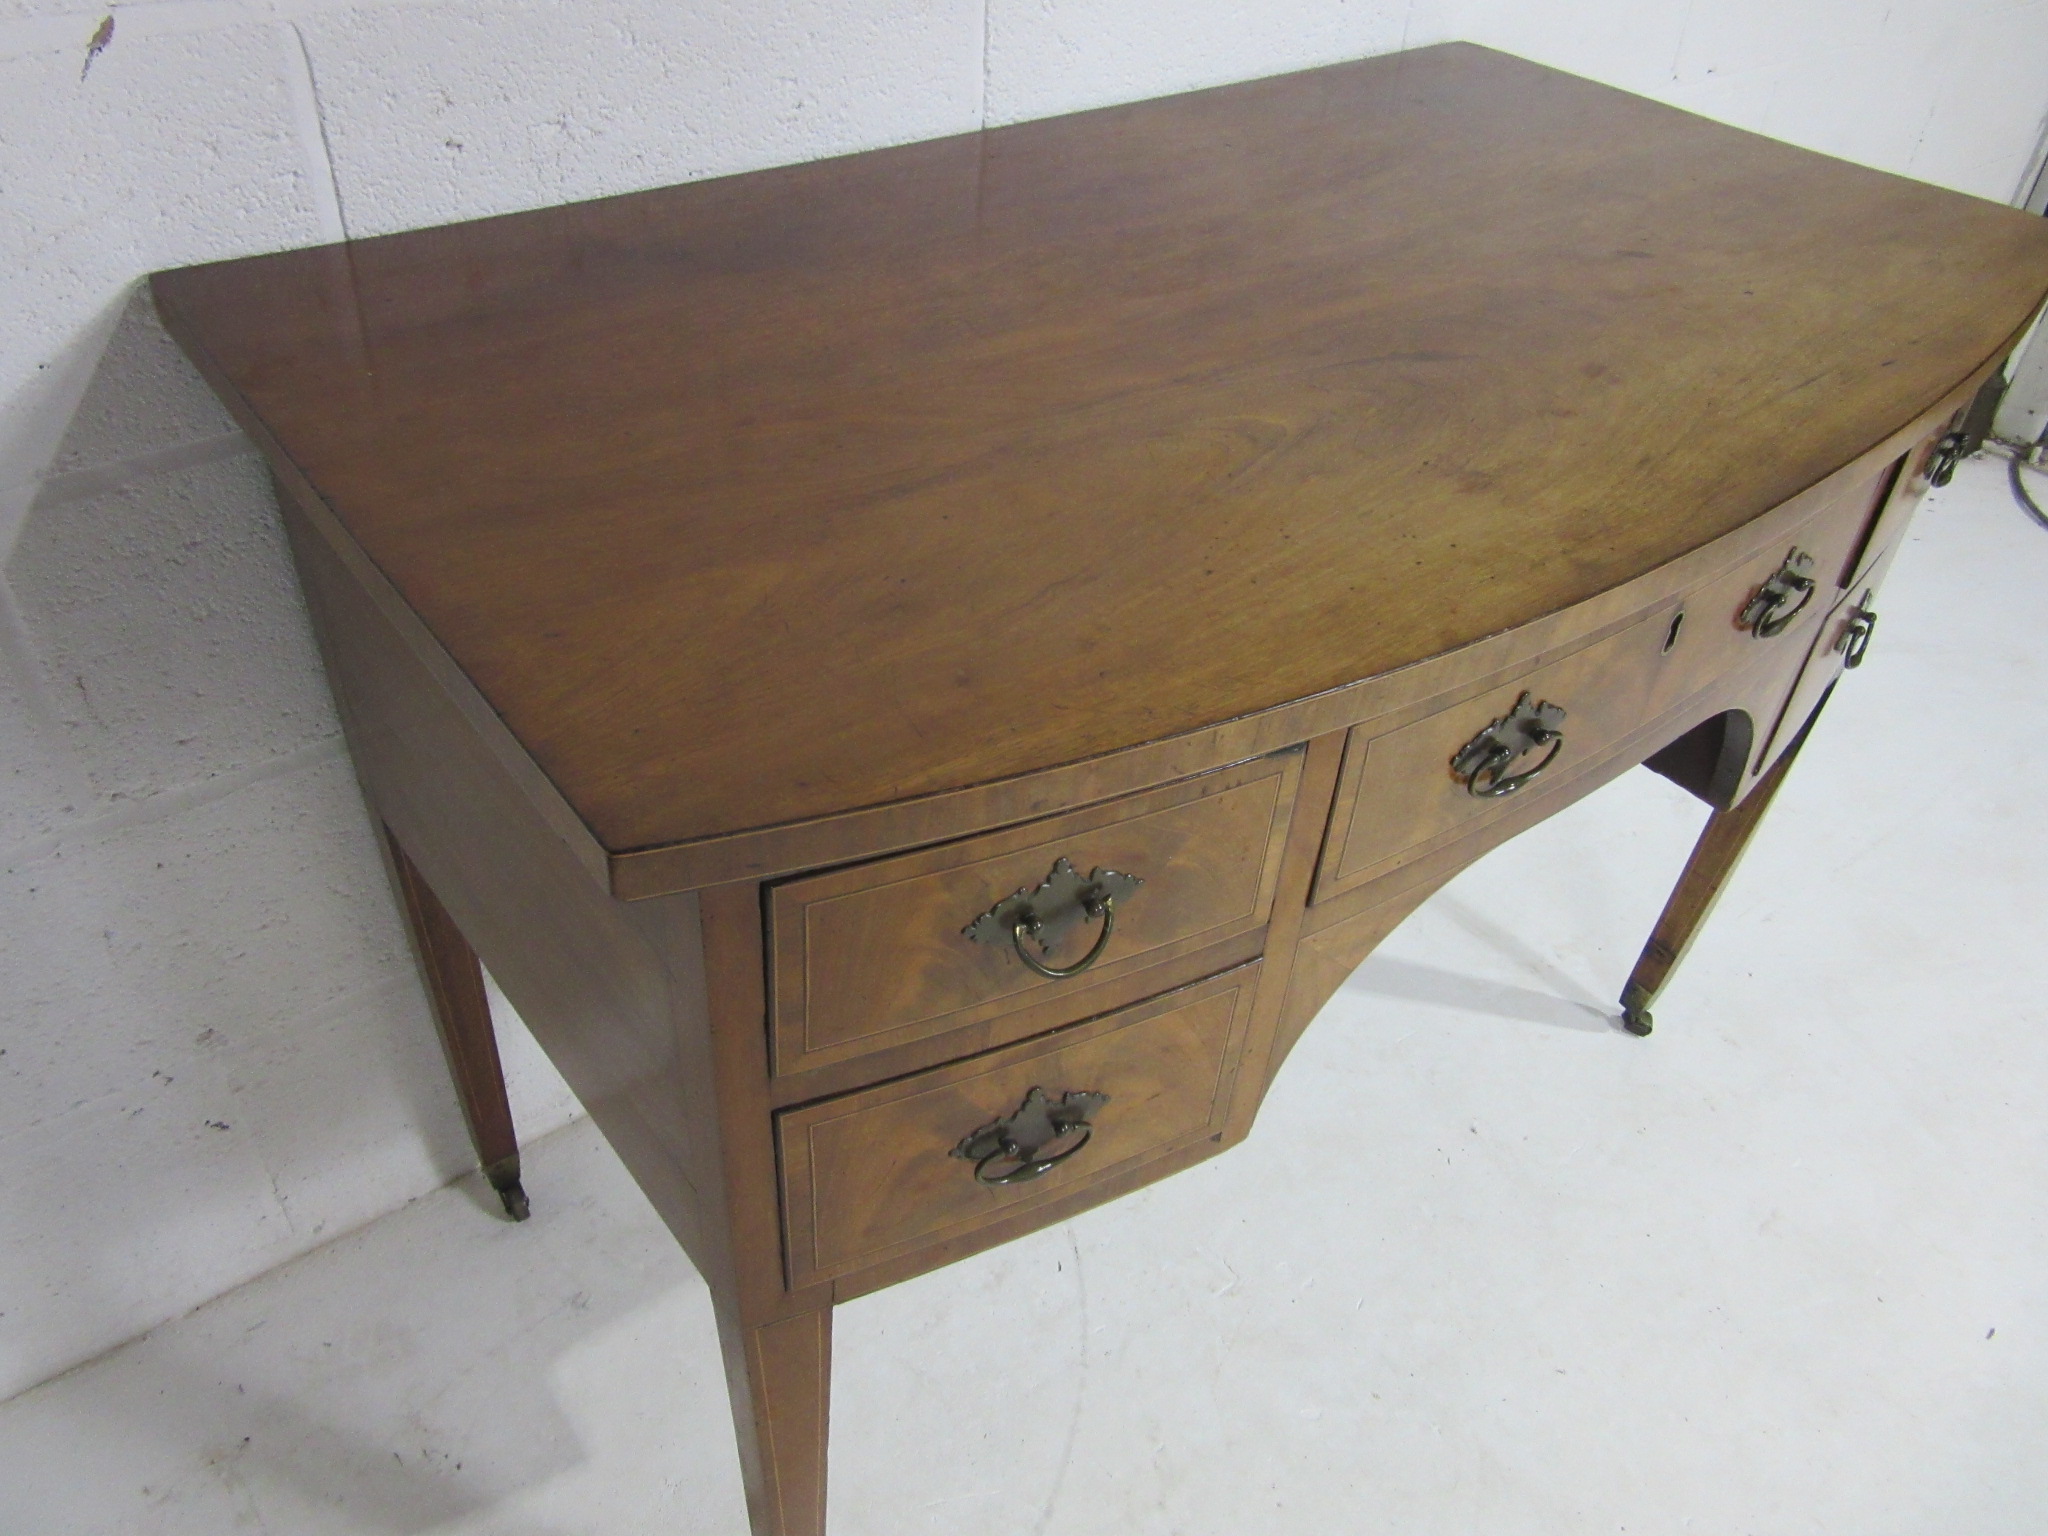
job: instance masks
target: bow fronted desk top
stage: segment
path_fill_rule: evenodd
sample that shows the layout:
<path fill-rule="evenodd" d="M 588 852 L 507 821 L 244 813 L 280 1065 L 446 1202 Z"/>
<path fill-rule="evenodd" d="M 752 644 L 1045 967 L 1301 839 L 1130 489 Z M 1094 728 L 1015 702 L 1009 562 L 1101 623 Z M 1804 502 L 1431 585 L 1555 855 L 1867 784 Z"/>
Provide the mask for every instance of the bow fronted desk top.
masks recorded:
<path fill-rule="evenodd" d="M 711 1283 L 757 1536 L 819 1536 L 832 1304 L 1099 1203 L 1242 1138 L 1289 1046 L 1342 979 L 1414 905 L 1485 849 L 1646 759 L 1717 807 L 1623 1000 L 1637 1031 L 1831 688 L 1872 649 L 1878 587 L 1958 411 L 2022 333 L 2048 289 L 2048 224 L 2014 210 L 1805 152 L 1495 52 L 1454 45 L 657 191 L 157 275 L 163 318 L 268 457 L 355 761 L 381 826 L 482 1162 L 516 1211 L 525 1199 L 476 962 L 480 953 Z"/>

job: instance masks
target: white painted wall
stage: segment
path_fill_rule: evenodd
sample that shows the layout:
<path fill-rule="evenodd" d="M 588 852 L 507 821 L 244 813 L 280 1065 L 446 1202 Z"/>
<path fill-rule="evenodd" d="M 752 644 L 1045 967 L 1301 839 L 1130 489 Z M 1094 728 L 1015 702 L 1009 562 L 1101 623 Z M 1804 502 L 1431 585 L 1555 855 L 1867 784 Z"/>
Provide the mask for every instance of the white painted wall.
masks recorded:
<path fill-rule="evenodd" d="M 1488 43 L 1807 145 L 1996 199 L 2012 196 L 2048 108 L 2048 0 L 1411 0 L 758 0 L 330 3 L 326 0 L 163 0 L 119 6 L 110 43 L 86 64 L 105 13 L 60 0 L 0 0 L 0 1397 L 54 1373 L 435 1186 L 468 1165 L 466 1145 L 321 683 L 259 465 L 162 333 L 134 285 L 150 269 L 742 170 L 1461 37 Z M 530 1132 L 560 1123 L 575 1106 L 515 1025 L 507 1031 L 517 1107 Z"/>

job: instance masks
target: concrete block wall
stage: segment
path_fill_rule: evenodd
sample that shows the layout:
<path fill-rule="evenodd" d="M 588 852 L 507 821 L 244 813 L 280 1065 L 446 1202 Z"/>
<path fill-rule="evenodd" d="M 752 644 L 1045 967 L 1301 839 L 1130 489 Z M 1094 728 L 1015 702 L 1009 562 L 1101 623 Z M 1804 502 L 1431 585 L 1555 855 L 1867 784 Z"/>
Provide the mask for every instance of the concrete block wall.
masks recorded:
<path fill-rule="evenodd" d="M 506 0 L 151 0 L 83 11 L 67 0 L 0 0 L 0 1397 L 62 1370 L 433 1187 L 467 1167 L 469 1154 L 318 671 L 259 463 L 164 335 L 136 281 L 158 267 L 399 229 L 899 142 L 1459 37 L 1484 42 L 1812 147 L 1997 199 L 2010 198 L 2042 131 L 2048 86 L 2048 0 L 1740 0 L 886 0 L 510 2 Z M 574 1102 L 501 1006 L 516 1107 L 529 1134 L 564 1122 Z"/>

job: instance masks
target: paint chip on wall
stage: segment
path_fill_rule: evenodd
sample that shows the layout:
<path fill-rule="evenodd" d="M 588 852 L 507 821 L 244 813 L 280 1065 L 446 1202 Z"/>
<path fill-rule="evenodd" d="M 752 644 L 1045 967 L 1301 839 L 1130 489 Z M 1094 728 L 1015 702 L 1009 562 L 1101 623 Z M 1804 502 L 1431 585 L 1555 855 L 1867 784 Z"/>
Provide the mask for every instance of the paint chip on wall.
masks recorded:
<path fill-rule="evenodd" d="M 88 44 L 85 58 L 80 77 L 81 83 L 85 80 L 93 64 L 112 42 L 115 29 L 115 17 L 110 13 L 102 20 Z"/>

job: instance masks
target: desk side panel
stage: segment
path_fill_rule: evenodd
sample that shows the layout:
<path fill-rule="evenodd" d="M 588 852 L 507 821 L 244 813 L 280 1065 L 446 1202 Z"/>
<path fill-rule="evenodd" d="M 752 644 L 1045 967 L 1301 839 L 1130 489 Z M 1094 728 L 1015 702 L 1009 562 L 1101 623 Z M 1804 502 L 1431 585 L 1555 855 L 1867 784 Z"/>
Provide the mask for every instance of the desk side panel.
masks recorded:
<path fill-rule="evenodd" d="M 704 1098 L 711 1084 L 705 986 L 694 895 L 670 896 L 629 909 L 598 886 L 571 848 L 552 831 L 304 511 L 282 487 L 279 495 L 294 556 L 357 772 L 373 815 L 389 827 L 700 1269 L 710 1275 L 725 1270 L 716 1143 Z"/>

